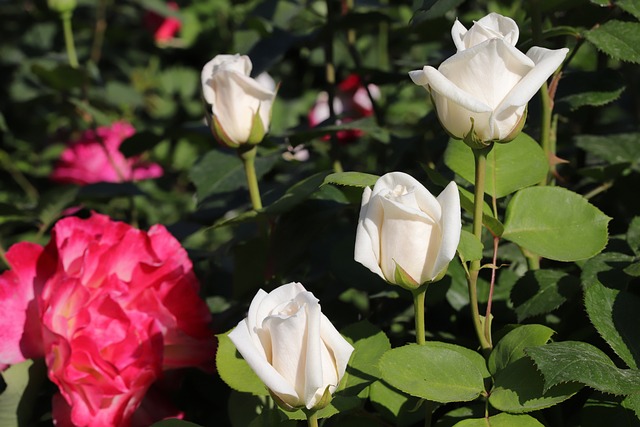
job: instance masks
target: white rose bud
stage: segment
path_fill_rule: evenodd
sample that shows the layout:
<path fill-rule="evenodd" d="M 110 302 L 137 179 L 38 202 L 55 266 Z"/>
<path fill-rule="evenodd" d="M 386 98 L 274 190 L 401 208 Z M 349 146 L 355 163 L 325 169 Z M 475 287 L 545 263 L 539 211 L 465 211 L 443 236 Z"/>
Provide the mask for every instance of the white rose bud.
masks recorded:
<path fill-rule="evenodd" d="M 503 39 L 508 44 L 515 46 L 519 37 L 519 28 L 513 19 L 495 13 L 491 13 L 475 22 L 471 29 L 467 30 L 457 19 L 452 28 L 451 33 L 454 43 L 458 51 L 464 50 L 479 44 L 487 40 L 497 38 Z"/>
<path fill-rule="evenodd" d="M 322 312 L 318 299 L 300 283 L 288 283 L 268 293 L 260 289 L 251 302 L 247 317 L 239 323 L 228 336 L 245 360 L 267 387 L 278 404 L 285 409 L 290 410 L 305 407 L 310 410 L 323 408 L 328 404 L 345 373 L 347 364 L 354 349 L 341 335 Z"/>
<path fill-rule="evenodd" d="M 492 141 L 507 142 L 516 137 L 523 127 L 526 116 L 526 108 L 529 101 L 560 65 L 568 52 L 567 48 L 553 50 L 533 46 L 526 55 L 514 47 L 518 36 L 517 28 L 509 19 L 493 14 L 480 20 L 468 32 L 456 21 L 452 33 L 458 52 L 446 60 L 437 69 L 425 65 L 422 70 L 415 70 L 408 73 L 413 82 L 424 87 L 431 94 L 440 122 L 450 135 L 463 140 L 473 148 L 488 146 Z"/>
<path fill-rule="evenodd" d="M 201 75 L 203 97 L 207 106 L 206 117 L 213 134 L 221 144 L 231 147 L 236 148 L 243 144 L 256 144 L 262 141 L 269 129 L 272 105 L 276 95 L 275 83 L 268 74 L 264 73 L 254 79 L 249 76 L 253 66 L 248 56 L 239 54 L 231 55 L 222 54 L 215 57 L 203 67 Z"/>
<path fill-rule="evenodd" d="M 372 190 L 368 187 L 364 190 L 356 235 L 354 259 L 388 282 L 412 290 L 425 283 L 441 279 L 446 272 L 448 265 L 455 255 L 461 234 L 461 218 L 460 201 L 457 186 L 453 181 L 436 198 L 412 176 L 401 172 L 392 172 L 384 175 L 378 179 Z"/>

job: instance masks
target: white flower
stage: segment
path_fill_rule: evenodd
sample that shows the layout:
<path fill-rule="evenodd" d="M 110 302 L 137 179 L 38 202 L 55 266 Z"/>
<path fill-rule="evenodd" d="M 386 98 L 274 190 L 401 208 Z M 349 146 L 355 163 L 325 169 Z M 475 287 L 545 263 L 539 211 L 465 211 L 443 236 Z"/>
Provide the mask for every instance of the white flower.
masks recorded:
<path fill-rule="evenodd" d="M 474 23 L 471 29 L 468 30 L 456 19 L 451 31 L 452 37 L 458 51 L 464 50 L 479 44 L 487 40 L 497 38 L 503 39 L 508 44 L 515 46 L 518 40 L 519 34 L 519 28 L 513 19 L 494 13 L 490 13 Z"/>
<path fill-rule="evenodd" d="M 222 143 L 231 147 L 237 147 L 242 144 L 258 144 L 269 130 L 271 110 L 276 93 L 275 83 L 268 74 L 264 73 L 254 79 L 249 76 L 253 66 L 248 56 L 236 54 L 232 55 L 223 54 L 215 57 L 204 66 L 201 74 L 202 88 L 204 100 L 208 105 L 207 114 L 207 120 L 215 137 Z"/>
<path fill-rule="evenodd" d="M 229 335 L 239 352 L 270 391 L 278 403 L 288 409 L 305 407 L 309 409 L 319 409 L 327 405 L 345 373 L 348 361 L 354 349 L 340 334 L 322 312 L 318 299 L 301 284 L 293 282 L 279 287 L 269 293 L 259 290 L 250 305 L 247 317 L 239 323 Z"/>
<path fill-rule="evenodd" d="M 459 195 L 456 184 L 452 181 L 437 198 L 415 179 L 406 173 L 392 172 L 384 175 L 378 179 L 372 190 L 368 187 L 364 190 L 356 237 L 354 256 L 356 260 L 388 282 L 412 289 L 422 284 L 440 279 L 445 273 L 449 263 L 455 255 L 461 234 L 461 215 Z"/>
<path fill-rule="evenodd" d="M 451 32 L 459 52 L 446 60 L 436 69 L 430 66 L 408 73 L 413 82 L 424 87 L 430 93 L 435 105 L 440 122 L 453 137 L 465 140 L 470 137 L 476 142 L 500 141 L 505 142 L 514 138 L 522 128 L 526 115 L 526 107 L 529 101 L 560 65 L 568 52 L 566 48 L 554 50 L 533 46 L 526 55 L 514 47 L 519 33 L 513 21 L 496 14 L 492 14 L 478 21 L 468 32 L 457 21 Z"/>

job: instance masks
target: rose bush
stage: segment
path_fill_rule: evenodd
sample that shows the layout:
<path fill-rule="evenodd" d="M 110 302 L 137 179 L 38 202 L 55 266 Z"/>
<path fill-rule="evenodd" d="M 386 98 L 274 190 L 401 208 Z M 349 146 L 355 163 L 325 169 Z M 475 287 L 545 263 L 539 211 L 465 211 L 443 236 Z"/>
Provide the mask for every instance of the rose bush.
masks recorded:
<path fill-rule="evenodd" d="M 127 158 L 118 150 L 124 140 L 135 134 L 135 130 L 131 124 L 120 121 L 108 126 L 102 126 L 95 129 L 95 131 L 90 129 L 83 132 L 77 140 L 70 141 L 55 165 L 50 177 L 56 182 L 83 185 L 101 182 L 119 182 L 132 181 L 156 178 L 162 176 L 164 172 L 159 164 L 142 162 L 139 156 Z"/>
<path fill-rule="evenodd" d="M 204 65 L 201 74 L 202 89 L 204 100 L 207 105 L 206 112 L 207 120 L 214 135 L 221 144 L 231 147 L 237 147 L 243 144 L 257 144 L 262 140 L 269 129 L 271 117 L 271 108 L 276 95 L 275 82 L 264 72 L 254 79 L 250 77 L 252 66 L 249 56 L 236 54 L 232 55 L 222 54 L 215 57 Z"/>
<path fill-rule="evenodd" d="M 453 26 L 452 33 L 458 52 L 446 60 L 436 69 L 431 66 L 425 66 L 420 70 L 411 71 L 409 75 L 413 82 L 424 87 L 431 95 L 440 121 L 449 134 L 458 139 L 470 139 L 481 144 L 491 141 L 509 141 L 517 135 L 524 125 L 527 103 L 560 65 L 569 50 L 565 48 L 554 50 L 532 46 L 525 55 L 515 47 L 518 37 L 517 25 L 510 19 L 496 14 L 492 14 L 478 21 L 468 32 L 458 22 Z"/>
<path fill-rule="evenodd" d="M 263 382 L 280 405 L 288 409 L 305 407 L 309 409 L 319 409 L 327 405 L 344 375 L 348 361 L 354 349 L 340 334 L 326 316 L 322 313 L 318 299 L 301 284 L 293 282 L 281 286 L 269 293 L 259 290 L 250 304 L 248 315 L 230 332 L 229 337 L 245 360 Z"/>
<path fill-rule="evenodd" d="M 339 118 L 336 122 L 337 124 L 344 123 L 358 119 L 371 116 L 374 112 L 372 103 L 369 94 L 375 99 L 380 98 L 380 90 L 376 85 L 370 84 L 365 88 L 359 75 L 355 74 L 351 74 L 337 86 L 333 104 L 334 112 Z M 309 123 L 311 127 L 317 126 L 326 120 L 330 117 L 329 101 L 329 97 L 328 93 L 323 91 L 318 94 L 316 101 L 308 115 Z M 346 143 L 354 141 L 363 135 L 362 131 L 358 129 L 339 130 L 335 135 L 340 143 Z M 323 137 L 324 140 L 329 140 L 329 135 Z"/>
<path fill-rule="evenodd" d="M 92 426 L 128 426 L 147 391 L 165 370 L 193 366 L 212 372 L 215 341 L 210 325 L 210 311 L 198 294 L 199 286 L 186 252 L 163 226 L 158 225 L 145 232 L 99 214 L 93 214 L 89 219 L 67 218 L 59 221 L 53 229 L 51 241 L 45 248 L 31 243 L 19 243 L 8 249 L 7 258 L 12 268 L 0 276 L 0 299 L 4 308 L 0 316 L 0 361 L 5 367 L 25 359 L 44 356 L 50 380 L 59 387 L 60 396 L 53 399 L 53 414 L 57 425 Z"/>
<path fill-rule="evenodd" d="M 436 199 L 433 195 L 413 177 L 403 172 L 391 172 L 380 177 L 372 189 L 367 186 L 364 190 L 356 235 L 354 259 L 390 283 L 413 288 L 425 283 L 437 280 L 445 273 L 449 263 L 455 255 L 461 232 L 461 215 L 459 195 L 456 184 L 452 181 Z"/>

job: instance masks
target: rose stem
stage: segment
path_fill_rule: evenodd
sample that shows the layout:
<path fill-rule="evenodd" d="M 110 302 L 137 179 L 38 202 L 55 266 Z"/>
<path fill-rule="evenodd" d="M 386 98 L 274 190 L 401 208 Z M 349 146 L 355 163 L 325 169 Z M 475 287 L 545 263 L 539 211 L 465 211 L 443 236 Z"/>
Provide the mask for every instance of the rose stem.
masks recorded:
<path fill-rule="evenodd" d="M 255 159 L 257 150 L 257 146 L 253 145 L 243 144 L 238 149 L 239 155 L 243 162 L 249 190 L 250 198 L 252 203 L 253 209 L 257 211 L 262 209 L 262 204 L 255 168 Z"/>
<path fill-rule="evenodd" d="M 551 100 L 549 94 L 547 81 L 545 81 L 539 90 L 541 102 L 541 119 L 540 142 L 542 148 L 550 162 L 550 169 L 548 175 L 538 184 L 544 186 L 549 184 L 549 179 L 553 172 L 553 166 L 550 161 L 556 156 L 550 142 L 551 124 Z M 532 35 L 533 44 L 537 46 L 541 44 L 542 38 L 542 20 L 539 0 L 532 0 L 529 2 L 531 19 Z"/>
<path fill-rule="evenodd" d="M 308 427 L 318 427 L 318 415 L 317 411 L 313 411 L 309 413 L 307 413 L 307 415 Z"/>
<path fill-rule="evenodd" d="M 485 182 L 486 168 L 486 159 L 493 146 L 493 145 L 480 149 L 473 149 L 475 161 L 475 177 L 474 200 L 473 233 L 481 242 L 482 232 L 482 220 Z M 480 343 L 483 353 L 487 356 L 492 347 L 490 336 L 485 335 L 479 313 L 477 293 L 477 282 L 482 260 L 472 260 L 468 279 L 470 303 L 475 331 Z M 490 321 L 485 318 L 485 322 Z"/>
<path fill-rule="evenodd" d="M 416 340 L 417 344 L 422 345 L 426 344 L 425 333 L 426 333 L 425 322 L 425 299 L 428 283 L 426 283 L 412 291 L 414 306 L 415 328 Z M 432 414 L 436 406 L 434 402 L 427 400 L 424 401 L 425 415 L 425 427 L 431 427 Z"/>
<path fill-rule="evenodd" d="M 493 257 L 492 261 L 493 265 L 492 268 L 490 286 L 488 299 L 485 316 L 485 323 L 484 334 L 487 339 L 491 344 L 491 328 L 490 330 L 491 323 L 490 319 L 491 319 L 492 302 L 494 291 L 496 274 L 497 266 L 497 257 L 499 238 L 498 236 L 493 236 Z"/>
<path fill-rule="evenodd" d="M 416 342 L 421 345 L 425 344 L 425 296 L 427 288 L 427 284 L 424 284 L 412 291 L 413 296 L 415 319 L 415 326 Z"/>
<path fill-rule="evenodd" d="M 76 53 L 72 28 L 71 18 L 73 11 L 66 11 L 59 14 L 62 21 L 67 54 L 70 66 L 73 68 L 78 68 L 79 65 Z"/>

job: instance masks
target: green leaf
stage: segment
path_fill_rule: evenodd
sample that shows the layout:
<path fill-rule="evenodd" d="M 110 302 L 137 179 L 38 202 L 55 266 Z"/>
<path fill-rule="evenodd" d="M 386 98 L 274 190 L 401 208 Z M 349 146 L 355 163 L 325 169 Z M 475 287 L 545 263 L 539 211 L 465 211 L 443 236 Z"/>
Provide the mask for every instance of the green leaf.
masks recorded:
<path fill-rule="evenodd" d="M 362 188 L 375 185 L 379 177 L 379 176 L 371 174 L 358 172 L 340 172 L 338 173 L 333 173 L 326 176 L 322 185 L 329 184 L 348 186 L 360 187 Z"/>
<path fill-rule="evenodd" d="M 308 199 L 314 192 L 320 188 L 328 172 L 319 172 L 298 182 L 288 189 L 281 198 L 267 206 L 264 211 L 268 214 L 279 215 L 292 209 L 292 208 Z"/>
<path fill-rule="evenodd" d="M 48 69 L 39 64 L 34 64 L 32 68 L 33 73 L 38 76 L 43 83 L 56 90 L 63 91 L 68 91 L 74 88 L 82 86 L 86 79 L 86 74 L 84 70 L 80 68 L 74 68 L 67 64 L 60 64 L 50 69 Z"/>
<path fill-rule="evenodd" d="M 572 72 L 563 74 L 562 83 L 559 87 L 555 102 L 555 107 L 560 111 L 573 111 L 584 106 L 603 106 L 618 99 L 625 88 L 624 81 L 619 73 L 611 70 L 606 70 L 595 72 Z"/>
<path fill-rule="evenodd" d="M 635 421 L 637 425 L 640 425 L 640 393 L 629 394 L 622 402 L 622 405 L 624 408 L 632 410 L 637 418 Z"/>
<path fill-rule="evenodd" d="M 505 144 L 494 144 L 493 148 L 487 157 L 486 168 L 485 193 L 500 198 L 510 194 L 522 188 L 537 184 L 548 174 L 548 161 L 543 151 L 538 143 L 526 134 L 520 133 L 514 140 Z M 471 183 L 475 183 L 475 165 L 473 152 L 462 140 L 450 139 L 444 155 L 444 162 L 448 167 L 467 181 Z"/>
<path fill-rule="evenodd" d="M 637 415 L 634 416 L 633 409 L 624 406 L 625 402 L 635 394 L 630 396 L 621 403 L 619 397 L 594 393 L 594 397 L 588 399 L 582 407 L 580 411 L 580 427 L 601 427 L 606 425 L 618 427 L 640 427 L 640 417 Z"/>
<path fill-rule="evenodd" d="M 216 356 L 216 364 L 218 373 L 223 381 L 231 388 L 238 391 L 249 393 L 259 396 L 265 396 L 269 394 L 268 390 L 264 384 L 237 351 L 236 347 L 228 337 L 229 330 L 227 333 L 217 335 L 218 341 L 218 346 Z"/>
<path fill-rule="evenodd" d="M 579 279 L 565 272 L 559 270 L 541 269 L 540 270 L 528 271 L 518 280 L 512 289 L 510 297 L 519 322 L 532 317 L 550 313 L 559 307 L 567 301 L 573 299 L 580 289 Z"/>
<path fill-rule="evenodd" d="M 591 154 L 612 165 L 629 163 L 633 169 L 640 170 L 640 133 L 621 133 L 619 134 L 610 134 L 605 136 L 587 135 L 580 135 L 575 138 L 576 145 Z"/>
<path fill-rule="evenodd" d="M 634 22 L 625 22 L 617 20 L 611 20 L 585 33 L 585 38 L 603 52 L 615 59 L 628 62 L 636 63 L 640 63 L 640 23 Z"/>
<path fill-rule="evenodd" d="M 637 369 L 640 364 L 640 330 L 637 326 L 638 313 L 640 313 L 640 298 L 631 293 L 605 287 L 598 281 L 585 289 L 584 303 L 589 318 L 602 338 L 606 341 L 616 354 L 631 368 Z"/>
<path fill-rule="evenodd" d="M 124 140 L 118 150 L 123 153 L 125 157 L 130 157 L 141 154 L 155 147 L 162 139 L 162 137 L 150 131 L 140 131 L 142 132 L 137 132 L 130 137 Z"/>
<path fill-rule="evenodd" d="M 424 418 L 424 412 L 418 409 L 424 400 L 403 393 L 391 387 L 383 381 L 376 381 L 371 385 L 369 398 L 376 410 L 383 417 L 393 423 L 394 426 L 412 426 L 417 422 Z"/>
<path fill-rule="evenodd" d="M 618 395 L 636 393 L 640 392 L 640 371 L 617 368 L 611 359 L 603 352 L 591 344 L 577 341 L 565 341 L 527 349 L 526 353 L 531 357 L 544 377 L 545 391 L 559 384 L 570 382 L 580 383 L 600 391 Z"/>
<path fill-rule="evenodd" d="M 505 230 L 502 237 L 519 245 L 545 258 L 561 261 L 574 261 L 589 258 L 599 253 L 606 245 L 608 238 L 607 225 L 611 219 L 581 196 L 562 187 L 530 187 L 517 192 L 507 206 L 505 218 Z"/>
<path fill-rule="evenodd" d="M 460 257 L 463 262 L 478 260 L 482 259 L 483 246 L 479 239 L 474 235 L 466 230 L 462 230 L 457 250 Z"/>
<path fill-rule="evenodd" d="M 344 389 L 346 393 L 352 393 L 352 389 L 357 391 L 379 379 L 381 375 L 378 365 L 379 360 L 385 352 L 391 349 L 391 345 L 387 337 L 382 330 L 367 321 L 362 321 L 347 327 L 341 331 L 342 335 L 354 345 L 354 351 L 349 362 L 345 376 L 340 385 L 340 389 Z"/>
<path fill-rule="evenodd" d="M 215 194 L 233 191 L 243 188 L 247 188 L 247 181 L 242 160 L 236 155 L 229 154 L 220 150 L 215 149 L 210 151 L 192 167 L 189 176 L 195 186 L 199 201 L 205 200 L 206 198 Z M 257 178 L 259 179 L 273 167 L 280 156 L 271 155 L 266 157 L 256 157 L 255 164 Z"/>
<path fill-rule="evenodd" d="M 411 344 L 392 349 L 383 355 L 379 364 L 383 380 L 399 390 L 416 397 L 443 403 L 475 400 L 484 390 L 484 380 L 486 369 L 483 358 L 479 354 L 467 349 L 456 345 L 437 342 L 429 342 L 424 345 Z"/>
<path fill-rule="evenodd" d="M 464 420 L 454 425 L 454 427 L 544 427 L 544 425 L 534 418 L 528 415 L 517 415 L 502 413 L 486 418 Z"/>
<path fill-rule="evenodd" d="M 628 228 L 626 236 L 627 243 L 636 256 L 640 256 L 640 216 L 638 216 L 633 218 Z"/>
<path fill-rule="evenodd" d="M 634 261 L 634 257 L 625 254 L 614 252 L 604 252 L 589 260 L 582 266 L 582 272 L 580 278 L 584 288 L 586 289 L 592 285 L 601 283 L 609 288 L 624 289 L 628 284 L 631 278 L 629 275 L 625 274 L 624 270 Z"/>
<path fill-rule="evenodd" d="M 492 215 L 491 209 L 485 201 L 483 204 L 483 224 L 494 236 L 501 236 L 504 231 L 504 225 Z M 461 187 L 458 187 L 460 198 L 461 206 L 463 210 L 471 214 L 474 212 L 474 195 L 469 191 Z"/>
<path fill-rule="evenodd" d="M 550 407 L 567 400 L 582 388 L 581 384 L 568 383 L 545 389 L 543 376 L 536 369 L 531 358 L 523 357 L 509 364 L 496 374 L 493 388 L 489 397 L 489 403 L 498 410 L 513 413 L 526 413 Z"/>
<path fill-rule="evenodd" d="M 615 5 L 634 16 L 638 19 L 640 19 L 640 3 L 636 0 L 616 0 Z"/>
<path fill-rule="evenodd" d="M 490 206 L 485 201 L 483 204 L 483 225 L 489 229 L 492 234 L 497 236 L 501 236 L 504 227 L 499 220 L 493 217 L 493 213 Z M 458 187 L 460 198 L 461 206 L 463 210 L 471 214 L 472 214 L 474 210 L 473 193 L 459 186 Z M 423 169 L 427 174 L 430 180 L 439 186 L 444 188 L 449 182 L 446 178 L 432 168 L 423 165 Z"/>
<path fill-rule="evenodd" d="M 4 427 L 18 427 L 30 425 L 32 421 L 33 411 L 36 407 L 38 397 L 41 392 L 42 385 L 46 379 L 46 367 L 42 361 L 34 361 L 29 359 L 25 361 L 11 366 L 2 373 L 2 378 L 7 385 L 0 395 L 0 424 Z"/>
<path fill-rule="evenodd" d="M 555 332 L 551 329 L 543 325 L 532 324 L 530 325 L 521 325 L 512 330 L 508 333 L 499 341 L 490 354 L 487 365 L 490 373 L 495 375 L 510 364 L 523 357 L 525 357 L 524 348 L 538 346 L 546 344 Z"/>

